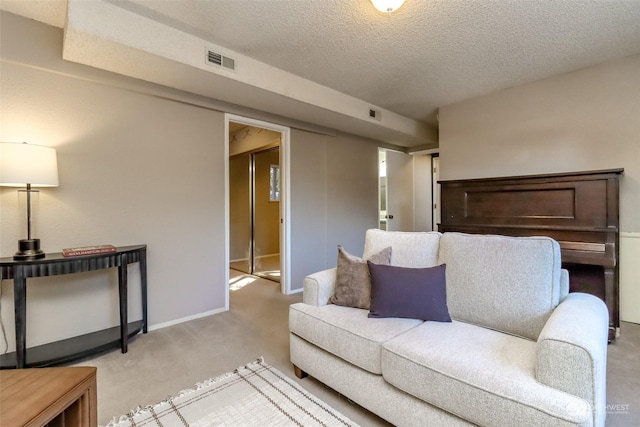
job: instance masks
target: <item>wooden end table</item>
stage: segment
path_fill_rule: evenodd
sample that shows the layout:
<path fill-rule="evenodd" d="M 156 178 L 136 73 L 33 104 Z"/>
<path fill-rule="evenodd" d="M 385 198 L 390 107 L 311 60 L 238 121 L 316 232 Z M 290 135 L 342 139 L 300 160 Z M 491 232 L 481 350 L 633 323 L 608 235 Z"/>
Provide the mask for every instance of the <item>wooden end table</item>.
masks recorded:
<path fill-rule="evenodd" d="M 4 370 L 0 371 L 0 425 L 9 427 L 32 426 L 74 426 L 93 427 L 97 426 L 97 398 L 96 367 L 62 367 Z"/>

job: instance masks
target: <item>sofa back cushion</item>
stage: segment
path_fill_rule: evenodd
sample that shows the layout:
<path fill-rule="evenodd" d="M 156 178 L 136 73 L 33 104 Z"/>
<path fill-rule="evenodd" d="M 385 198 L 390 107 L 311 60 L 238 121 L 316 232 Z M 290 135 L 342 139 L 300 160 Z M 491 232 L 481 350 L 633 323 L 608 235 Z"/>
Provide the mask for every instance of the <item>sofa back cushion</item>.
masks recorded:
<path fill-rule="evenodd" d="M 377 229 L 370 229 L 366 231 L 363 259 L 368 259 L 374 254 L 387 247 L 392 247 L 391 264 L 389 265 L 404 267 L 433 267 L 438 265 L 438 252 L 441 233 L 437 232 L 406 232 L 384 231 Z"/>
<path fill-rule="evenodd" d="M 548 237 L 512 237 L 489 235 L 474 235 L 459 233 L 444 233 L 440 240 L 439 263 L 446 263 L 447 303 L 452 318 L 523 337 L 536 340 L 552 311 L 559 303 L 560 293 L 561 259 L 559 243 Z"/>

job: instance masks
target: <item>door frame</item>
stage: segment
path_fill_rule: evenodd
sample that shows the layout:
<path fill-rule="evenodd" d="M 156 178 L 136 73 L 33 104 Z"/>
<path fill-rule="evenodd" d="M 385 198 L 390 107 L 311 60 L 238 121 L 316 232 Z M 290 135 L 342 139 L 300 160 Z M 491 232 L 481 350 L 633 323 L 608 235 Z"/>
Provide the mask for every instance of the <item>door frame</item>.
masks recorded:
<path fill-rule="evenodd" d="M 377 158 L 378 170 L 377 177 L 378 175 L 378 210 L 377 214 L 378 222 L 378 228 L 383 230 L 382 225 L 382 199 L 384 196 L 385 206 L 384 213 L 388 212 L 387 199 L 387 189 L 386 176 L 387 178 L 386 169 L 386 150 L 382 147 L 378 147 L 378 154 Z M 382 163 L 384 163 L 385 172 L 384 175 L 385 180 L 384 191 L 384 195 L 382 189 Z M 385 214 L 384 221 L 384 230 L 387 230 L 388 219 Z M 383 152 L 385 156 L 385 160 L 381 162 L 381 159 Z"/>
<path fill-rule="evenodd" d="M 229 310 L 229 275 L 230 247 L 229 188 L 229 122 L 235 122 L 279 132 L 281 136 L 280 147 L 280 176 L 281 180 L 280 221 L 280 241 L 281 293 L 286 294 L 291 294 L 290 273 L 290 157 L 290 128 L 285 126 L 233 114 L 225 113 L 224 160 L 225 216 L 225 309 Z"/>
<path fill-rule="evenodd" d="M 439 161 L 439 153 L 435 152 L 437 153 L 432 154 L 431 160 L 432 172 L 432 227 L 433 231 L 438 231 L 438 225 L 441 220 L 440 216 L 441 212 L 441 207 L 440 190 L 441 186 L 438 181 L 439 181 L 440 172 Z"/>

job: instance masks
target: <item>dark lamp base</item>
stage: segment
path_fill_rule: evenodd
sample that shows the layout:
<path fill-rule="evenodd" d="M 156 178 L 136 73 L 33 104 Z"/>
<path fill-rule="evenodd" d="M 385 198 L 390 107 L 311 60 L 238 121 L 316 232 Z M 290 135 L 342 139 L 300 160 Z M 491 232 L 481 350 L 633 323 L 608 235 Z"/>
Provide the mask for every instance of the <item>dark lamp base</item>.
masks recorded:
<path fill-rule="evenodd" d="M 13 259 L 16 260 L 30 260 L 44 258 L 46 253 L 40 249 L 40 239 L 20 239 L 19 242 L 19 251 L 14 254 Z"/>

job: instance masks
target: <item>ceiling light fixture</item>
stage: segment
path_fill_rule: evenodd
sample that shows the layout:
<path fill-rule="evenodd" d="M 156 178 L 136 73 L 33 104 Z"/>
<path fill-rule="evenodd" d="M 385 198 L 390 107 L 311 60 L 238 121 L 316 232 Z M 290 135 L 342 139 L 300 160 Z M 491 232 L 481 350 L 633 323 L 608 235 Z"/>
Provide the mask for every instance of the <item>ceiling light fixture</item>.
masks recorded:
<path fill-rule="evenodd" d="M 375 8 L 382 12 L 387 13 L 391 13 L 395 11 L 401 7 L 406 0 L 371 0 L 371 1 Z"/>

